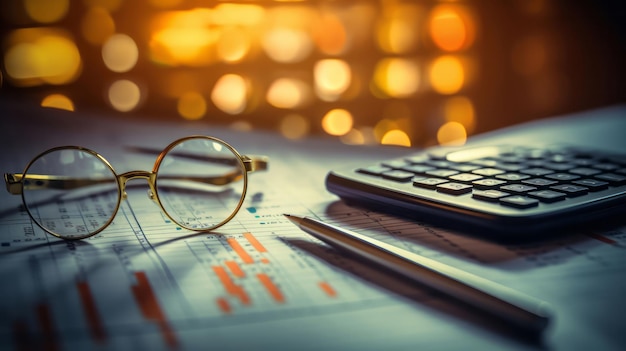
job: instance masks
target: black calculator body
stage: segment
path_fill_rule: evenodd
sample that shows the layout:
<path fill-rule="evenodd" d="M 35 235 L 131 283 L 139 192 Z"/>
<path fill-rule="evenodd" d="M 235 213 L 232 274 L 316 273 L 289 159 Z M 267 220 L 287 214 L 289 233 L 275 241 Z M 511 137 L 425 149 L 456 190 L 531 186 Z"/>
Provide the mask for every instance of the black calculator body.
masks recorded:
<path fill-rule="evenodd" d="M 626 151 L 601 151 L 590 146 L 533 143 L 529 137 L 529 143 L 509 144 L 489 144 L 489 140 L 505 141 L 510 138 L 488 138 L 475 145 L 453 148 L 436 147 L 401 157 L 330 171 L 326 179 L 326 188 L 350 203 L 398 213 L 418 220 L 500 239 L 517 239 L 560 234 L 574 230 L 592 230 L 611 220 L 626 221 Z M 580 130 L 568 137 L 566 131 L 558 131 L 563 141 L 585 134 L 585 123 L 581 123 Z M 511 135 L 531 135 L 536 128 L 525 129 Z M 620 132 L 626 141 L 626 127 Z M 549 136 L 550 127 L 541 132 Z M 624 123 L 615 123 L 616 128 L 622 128 Z M 613 132 L 619 140 L 620 131 Z M 514 141 L 525 140 L 518 137 Z"/>

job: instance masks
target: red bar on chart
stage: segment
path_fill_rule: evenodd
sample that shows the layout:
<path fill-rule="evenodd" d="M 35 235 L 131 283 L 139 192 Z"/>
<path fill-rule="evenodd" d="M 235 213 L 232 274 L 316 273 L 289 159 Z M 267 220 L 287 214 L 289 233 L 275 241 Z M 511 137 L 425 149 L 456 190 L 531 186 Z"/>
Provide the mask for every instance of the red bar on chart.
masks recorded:
<path fill-rule="evenodd" d="M 236 261 L 225 261 L 226 266 L 228 267 L 233 274 L 234 275 L 239 278 L 241 278 L 245 277 L 245 273 L 241 268 Z"/>
<path fill-rule="evenodd" d="M 276 302 L 283 303 L 285 302 L 285 298 L 278 286 L 276 286 L 268 275 L 263 273 L 260 273 L 256 275 L 260 282 L 261 282 L 268 292 Z"/>
<path fill-rule="evenodd" d="M 263 253 L 263 252 L 267 252 L 266 248 L 264 247 L 252 233 L 248 232 L 247 232 L 243 234 L 244 236 L 256 250 Z"/>
<path fill-rule="evenodd" d="M 228 293 L 239 298 L 243 305 L 247 305 L 251 302 L 249 297 L 245 290 L 240 286 L 234 283 L 234 282 L 230 277 L 227 272 L 223 267 L 219 266 L 213 266 L 213 270 L 220 280 L 226 291 Z"/>
<path fill-rule="evenodd" d="M 86 281 L 79 281 L 77 284 L 77 288 L 90 331 L 95 341 L 102 344 L 106 339 L 106 335 L 104 327 L 92 293 L 90 287 Z"/>
<path fill-rule="evenodd" d="M 227 299 L 223 297 L 218 297 L 220 298 L 217 298 L 216 302 L 221 311 L 225 313 L 225 314 L 229 314 L 232 313 L 232 308 L 230 304 Z"/>
<path fill-rule="evenodd" d="M 53 322 L 53 320 L 48 304 L 39 304 L 36 309 L 37 317 L 43 333 L 43 349 L 48 350 L 60 350 Z"/>
<path fill-rule="evenodd" d="M 167 320 L 165 315 L 158 302 L 146 275 L 145 272 L 135 272 L 135 277 L 137 280 L 137 284 L 132 286 L 132 291 L 135 297 L 136 302 L 139 306 L 144 318 L 155 321 L 158 325 L 161 331 L 162 336 L 167 345 L 171 348 L 178 348 L 178 341 L 174 332 Z"/>
<path fill-rule="evenodd" d="M 593 233 L 588 233 L 587 236 L 602 242 L 613 245 L 618 245 L 618 242 L 605 236 L 599 234 Z"/>
<path fill-rule="evenodd" d="M 330 297 L 335 297 L 337 296 L 337 292 L 336 291 L 329 283 L 325 282 L 321 282 L 317 285 Z"/>
<path fill-rule="evenodd" d="M 254 263 L 254 262 L 253 258 L 249 255 L 235 238 L 228 238 L 227 241 L 228 243 L 231 247 L 239 256 L 243 261 L 244 263 L 249 264 Z"/>

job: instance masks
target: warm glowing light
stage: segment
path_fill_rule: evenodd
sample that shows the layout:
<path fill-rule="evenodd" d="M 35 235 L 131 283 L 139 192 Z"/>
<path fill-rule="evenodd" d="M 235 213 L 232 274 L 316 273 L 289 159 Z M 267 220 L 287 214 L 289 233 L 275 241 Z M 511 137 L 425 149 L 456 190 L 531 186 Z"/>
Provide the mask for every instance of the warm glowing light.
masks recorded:
<path fill-rule="evenodd" d="M 244 78 L 235 74 L 228 74 L 221 77 L 216 83 L 211 94 L 211 99 L 217 108 L 229 114 L 238 114 L 244 111 L 247 106 L 248 90 L 248 84 Z"/>
<path fill-rule="evenodd" d="M 324 116 L 322 120 L 322 126 L 325 132 L 331 135 L 339 136 L 348 133 L 352 129 L 353 123 L 353 118 L 352 114 L 348 111 L 344 109 L 333 109 Z"/>
<path fill-rule="evenodd" d="M 407 4 L 397 5 L 396 3 L 392 9 L 388 10 L 381 21 L 376 33 L 379 47 L 386 52 L 398 54 L 406 53 L 416 48 L 420 31 L 422 12 L 418 7 L 412 4 Z"/>
<path fill-rule="evenodd" d="M 265 16 L 265 9 L 259 5 L 249 4 L 223 3 L 216 6 L 212 12 L 210 12 L 211 23 L 217 25 L 226 26 L 230 26 L 234 25 L 250 27 L 251 26 L 255 26 L 261 23 Z"/>
<path fill-rule="evenodd" d="M 30 18 L 40 23 L 52 23 L 61 20 L 67 13 L 69 9 L 69 0 L 57 0 L 53 1 L 47 0 L 23 0 L 25 10 Z"/>
<path fill-rule="evenodd" d="M 188 92 L 184 94 L 178 99 L 177 108 L 178 113 L 184 118 L 190 120 L 196 120 L 202 118 L 205 114 L 207 110 L 207 103 L 204 97 L 200 93 L 193 91 L 195 92 Z"/>
<path fill-rule="evenodd" d="M 82 36 L 90 43 L 96 45 L 101 45 L 111 36 L 115 33 L 115 22 L 108 11 L 100 7 L 93 7 L 87 11 L 81 22 Z"/>
<path fill-rule="evenodd" d="M 418 90 L 420 81 L 420 72 L 417 63 L 413 60 L 397 58 L 388 58 L 380 61 L 375 68 L 374 78 L 374 82 L 378 88 L 386 95 L 391 97 L 402 98 L 407 97 L 413 94 Z"/>
<path fill-rule="evenodd" d="M 42 100 L 41 105 L 43 107 L 60 109 L 70 111 L 74 111 L 75 109 L 74 104 L 71 99 L 66 96 L 62 94 L 52 94 L 47 96 Z"/>
<path fill-rule="evenodd" d="M 220 58 L 221 59 L 226 62 L 236 62 L 241 61 L 250 50 L 252 43 L 252 39 L 248 32 L 238 27 L 229 27 L 223 29 L 217 44 L 217 53 Z"/>
<path fill-rule="evenodd" d="M 388 132 L 395 129 L 399 129 L 398 123 L 397 122 L 387 118 L 385 118 L 376 123 L 376 124 L 373 130 L 374 136 L 376 140 L 376 141 L 381 142 L 384 135 Z"/>
<path fill-rule="evenodd" d="M 381 144 L 390 145 L 394 145 L 410 147 L 411 143 L 410 139 L 407 133 L 401 130 L 397 129 L 393 129 L 385 133 L 381 140 Z"/>
<path fill-rule="evenodd" d="M 471 17 L 460 6 L 440 5 L 434 9 L 430 17 L 429 24 L 429 32 L 434 43 L 440 48 L 447 51 L 454 51 L 462 49 L 470 45 L 473 39 L 473 27 Z"/>
<path fill-rule="evenodd" d="M 435 60 L 430 69 L 430 82 L 434 90 L 441 94 L 453 94 L 459 91 L 463 86 L 465 79 L 465 74 L 463 66 L 458 58 L 450 56 L 442 56 Z"/>
<path fill-rule="evenodd" d="M 79 75 L 82 68 L 81 58 L 76 45 L 69 35 L 62 31 L 45 28 L 29 28 L 13 31 L 8 38 L 8 48 L 5 52 L 4 63 L 7 75 L 15 80 L 16 85 L 27 86 L 32 86 L 46 83 L 51 84 L 64 84 L 74 81 Z"/>
<path fill-rule="evenodd" d="M 138 48 L 134 40 L 130 36 L 123 34 L 115 34 L 108 39 L 102 48 L 102 57 L 105 64 L 111 71 L 120 73 L 129 71 L 136 65 L 138 58 Z"/>
<path fill-rule="evenodd" d="M 455 146 L 464 145 L 467 139 L 467 134 L 465 129 L 463 125 L 457 122 L 447 122 L 438 129 L 437 135 L 437 139 L 440 145 Z"/>
<path fill-rule="evenodd" d="M 326 55 L 337 55 L 346 51 L 348 44 L 348 38 L 346 29 L 344 25 L 338 17 L 332 14 L 326 14 L 314 23 L 313 34 L 313 38 L 319 50 Z"/>
<path fill-rule="evenodd" d="M 276 28 L 267 32 L 263 38 L 262 45 L 267 55 L 276 62 L 285 63 L 290 63 L 302 61 L 304 59 L 311 53 L 313 47 L 311 39 L 307 33 L 299 30 L 284 28 Z"/>
<path fill-rule="evenodd" d="M 336 59 L 325 59 L 317 62 L 314 67 L 315 88 L 318 95 L 321 99 L 328 101 L 333 101 L 338 99 L 342 93 L 346 91 L 350 85 L 352 78 L 351 70 L 349 64 L 342 60 Z"/>
<path fill-rule="evenodd" d="M 152 23 L 152 33 L 149 43 L 151 57 L 155 62 L 172 66 L 186 65 L 191 66 L 205 66 L 213 63 L 218 59 L 227 62 L 237 62 L 243 59 L 249 52 L 255 43 L 257 33 L 262 22 L 265 17 L 265 9 L 259 5 L 247 4 L 221 3 L 212 8 L 197 8 L 185 11 L 168 11 L 156 16 Z"/>
<path fill-rule="evenodd" d="M 141 91 L 138 85 L 132 81 L 123 79 L 115 82 L 109 87 L 108 94 L 109 102 L 114 109 L 123 112 L 127 112 L 136 108 L 139 104 L 141 100 Z"/>
<path fill-rule="evenodd" d="M 179 65 L 183 64 L 192 65 L 203 65 L 211 62 L 212 56 L 211 49 L 217 38 L 217 34 L 212 32 L 205 28 L 166 28 L 154 34 L 151 39 L 150 44 L 151 53 L 154 60 L 160 63 L 172 65 Z"/>
<path fill-rule="evenodd" d="M 176 11 L 166 12 L 155 19 L 154 25 L 157 29 L 153 32 L 149 43 L 151 58 L 156 62 L 173 66 L 182 65 L 200 66 L 210 63 L 215 59 L 214 46 L 219 38 L 219 31 L 210 30 L 211 10 L 199 8 L 194 10 L 184 11 Z"/>
<path fill-rule="evenodd" d="M 266 97 L 268 103 L 275 107 L 288 109 L 291 108 L 297 108 L 310 100 L 310 90 L 307 84 L 300 80 L 289 78 L 282 78 L 273 82 L 269 88 Z"/>
<path fill-rule="evenodd" d="M 280 131 L 283 136 L 289 139 L 300 139 L 306 136 L 309 132 L 310 127 L 308 119 L 303 116 L 296 114 L 291 114 L 286 116 L 281 120 L 279 128 Z"/>
<path fill-rule="evenodd" d="M 474 107 L 472 102 L 468 97 L 461 96 L 449 98 L 445 103 L 444 108 L 444 115 L 447 122 L 457 122 L 463 125 L 470 134 L 475 128 L 475 124 L 476 124 Z"/>

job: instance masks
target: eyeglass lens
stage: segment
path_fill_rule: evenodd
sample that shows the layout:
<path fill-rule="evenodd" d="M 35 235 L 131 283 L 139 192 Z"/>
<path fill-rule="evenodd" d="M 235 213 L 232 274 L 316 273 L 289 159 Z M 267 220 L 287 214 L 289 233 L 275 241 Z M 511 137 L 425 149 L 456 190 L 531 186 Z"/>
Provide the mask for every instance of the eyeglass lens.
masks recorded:
<path fill-rule="evenodd" d="M 166 213 L 176 222 L 187 229 L 200 230 L 207 230 L 219 226 L 229 220 L 238 210 L 245 194 L 245 169 L 240 158 L 231 147 L 215 139 L 199 137 L 181 140 L 165 154 L 157 168 L 156 189 L 159 200 Z"/>
<path fill-rule="evenodd" d="M 33 161 L 25 173 L 23 192 L 24 204 L 37 224 L 46 230 L 58 236 L 66 238 L 82 238 L 100 230 L 108 225 L 116 211 L 120 200 L 116 176 L 111 168 L 95 155 L 84 150 L 68 148 L 49 151 Z"/>
<path fill-rule="evenodd" d="M 100 231 L 112 221 L 120 202 L 120 193 L 117 176 L 109 165 L 97 156 L 85 150 L 76 148 L 62 148 L 49 151 L 40 156 L 30 164 L 24 175 L 23 197 L 25 206 L 40 227 L 59 237 L 77 239 L 87 237 Z M 246 189 L 245 170 L 240 157 L 230 146 L 216 139 L 205 137 L 195 137 L 181 140 L 171 145 L 158 164 L 156 171 L 155 190 L 158 200 L 166 214 L 181 227 L 194 230 L 210 230 L 223 224 L 232 218 L 241 206 Z"/>

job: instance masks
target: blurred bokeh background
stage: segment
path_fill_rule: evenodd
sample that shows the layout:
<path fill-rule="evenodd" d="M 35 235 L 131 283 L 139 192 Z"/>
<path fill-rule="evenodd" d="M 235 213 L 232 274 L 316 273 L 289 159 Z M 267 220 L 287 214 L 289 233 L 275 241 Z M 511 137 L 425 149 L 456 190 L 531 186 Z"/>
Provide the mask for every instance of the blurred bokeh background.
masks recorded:
<path fill-rule="evenodd" d="M 312 135 L 331 135 L 351 144 L 395 144 L 420 147 L 440 143 L 462 143 L 467 136 L 534 119 L 607 105 L 626 101 L 626 7 L 623 0 L 428 0 L 206 1 L 198 0 L 8 0 L 0 2 L 1 76 L 0 99 L 73 111 L 98 111 L 143 120 L 198 120 L 245 130 L 275 130 L 292 140 Z"/>

